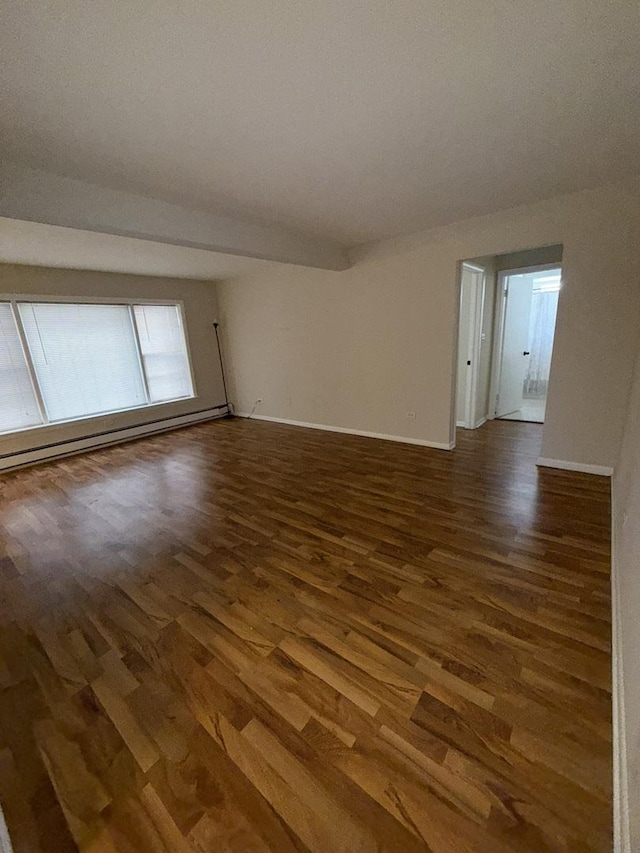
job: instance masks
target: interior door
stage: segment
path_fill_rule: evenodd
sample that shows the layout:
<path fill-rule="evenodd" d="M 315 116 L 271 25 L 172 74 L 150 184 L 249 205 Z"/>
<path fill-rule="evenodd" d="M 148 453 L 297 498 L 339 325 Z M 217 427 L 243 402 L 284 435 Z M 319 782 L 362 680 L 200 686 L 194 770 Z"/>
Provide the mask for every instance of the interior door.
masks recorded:
<path fill-rule="evenodd" d="M 458 357 L 457 376 L 456 422 L 458 426 L 468 427 L 468 392 L 471 379 L 470 374 L 470 334 L 472 286 L 471 272 L 463 264 L 461 281 Z"/>
<path fill-rule="evenodd" d="M 523 400 L 523 385 L 527 370 L 529 357 L 528 347 L 533 288 L 531 277 L 524 275 L 505 276 L 504 282 L 506 287 L 502 344 L 500 379 L 496 407 L 496 416 L 501 417 L 519 410 Z"/>
<path fill-rule="evenodd" d="M 478 364 L 480 352 L 485 273 L 483 269 L 465 263 L 462 267 L 457 375 L 456 425 L 470 429 L 475 428 L 475 413 L 478 377 Z"/>

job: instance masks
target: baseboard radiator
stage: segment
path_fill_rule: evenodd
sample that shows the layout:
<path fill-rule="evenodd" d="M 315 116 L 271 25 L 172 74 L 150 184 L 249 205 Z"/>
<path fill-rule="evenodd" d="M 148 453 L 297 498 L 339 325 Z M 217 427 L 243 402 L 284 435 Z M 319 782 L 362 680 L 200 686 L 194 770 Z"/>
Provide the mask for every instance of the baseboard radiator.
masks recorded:
<path fill-rule="evenodd" d="M 84 437 L 55 443 L 0 456 L 0 471 L 7 471 L 45 461 L 51 460 L 117 444 L 189 425 L 222 417 L 226 414 L 226 405 L 203 410 L 189 414 L 156 420 L 139 425 L 100 432 Z"/>

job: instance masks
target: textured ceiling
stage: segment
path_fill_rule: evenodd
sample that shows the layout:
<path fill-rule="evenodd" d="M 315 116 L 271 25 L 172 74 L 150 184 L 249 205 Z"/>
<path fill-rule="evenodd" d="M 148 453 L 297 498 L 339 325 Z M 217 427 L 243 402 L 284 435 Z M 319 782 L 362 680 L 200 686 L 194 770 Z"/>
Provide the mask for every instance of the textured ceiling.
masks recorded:
<path fill-rule="evenodd" d="M 350 0 L 273 0 L 261 4 L 251 0 L 130 0 L 120 3 L 88 3 L 84 0 L 3 0 L 0 33 L 3 64 L 0 121 L 6 158 L 74 177 L 215 212 L 226 212 L 297 229 L 352 245 L 630 176 L 640 170 L 640 4 L 626 0 Z"/>

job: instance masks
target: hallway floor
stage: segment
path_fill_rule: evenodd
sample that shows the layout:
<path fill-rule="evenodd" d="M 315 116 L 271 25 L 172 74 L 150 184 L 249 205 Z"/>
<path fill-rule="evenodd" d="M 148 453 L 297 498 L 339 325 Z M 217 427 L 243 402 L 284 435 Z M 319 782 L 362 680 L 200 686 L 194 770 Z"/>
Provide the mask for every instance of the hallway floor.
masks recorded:
<path fill-rule="evenodd" d="M 546 398 L 540 399 L 524 399 L 522 403 L 522 407 L 517 411 L 501 417 L 500 420 L 513 420 L 539 423 L 543 423 L 545 418 L 546 404 Z"/>

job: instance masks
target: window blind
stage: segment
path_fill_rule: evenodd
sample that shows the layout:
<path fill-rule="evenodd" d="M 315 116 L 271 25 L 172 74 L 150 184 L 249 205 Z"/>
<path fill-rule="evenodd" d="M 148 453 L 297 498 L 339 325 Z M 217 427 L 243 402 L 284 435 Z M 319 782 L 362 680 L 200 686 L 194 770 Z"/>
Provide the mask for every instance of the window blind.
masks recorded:
<path fill-rule="evenodd" d="M 132 408 L 147 404 L 146 396 L 130 310 L 125 305 L 52 303 L 19 303 L 19 310 L 39 386 L 49 421 L 57 421 Z"/>
<path fill-rule="evenodd" d="M 0 303 L 0 431 L 11 431 L 42 423 L 42 421 L 24 353 L 10 303 Z"/>
<path fill-rule="evenodd" d="M 174 305 L 135 305 L 134 310 L 149 395 L 151 402 L 159 402 L 192 396 L 193 393 L 184 333 L 179 309 Z"/>

